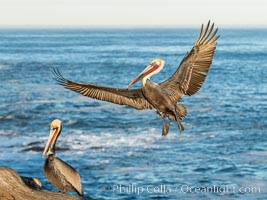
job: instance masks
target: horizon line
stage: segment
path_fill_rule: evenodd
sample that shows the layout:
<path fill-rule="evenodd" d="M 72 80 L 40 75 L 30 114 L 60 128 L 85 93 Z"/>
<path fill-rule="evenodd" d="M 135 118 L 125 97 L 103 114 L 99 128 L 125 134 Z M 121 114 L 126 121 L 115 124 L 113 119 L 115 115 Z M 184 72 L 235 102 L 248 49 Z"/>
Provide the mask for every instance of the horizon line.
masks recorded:
<path fill-rule="evenodd" d="M 40 29 L 45 28 L 58 29 L 65 28 L 69 29 L 82 28 L 88 29 L 93 28 L 119 28 L 123 29 L 134 28 L 144 28 L 142 29 L 149 28 L 158 28 L 162 29 L 167 28 L 198 28 L 202 25 L 201 24 L 197 25 L 190 24 L 186 25 L 182 24 L 179 25 L 175 24 L 166 25 L 162 24 L 150 24 L 152 25 L 146 24 L 137 24 L 131 25 L 127 24 L 117 25 L 116 24 L 110 25 L 39 25 L 35 24 L 31 25 L 1 25 L 0 23 L 0 29 L 11 28 L 9 29 L 14 29 L 19 28 L 17 29 L 29 28 L 33 28 Z M 259 29 L 257 28 L 263 29 L 267 28 L 267 24 L 221 24 L 213 23 L 218 27 L 226 29 L 229 28 L 234 29 L 255 28 Z"/>

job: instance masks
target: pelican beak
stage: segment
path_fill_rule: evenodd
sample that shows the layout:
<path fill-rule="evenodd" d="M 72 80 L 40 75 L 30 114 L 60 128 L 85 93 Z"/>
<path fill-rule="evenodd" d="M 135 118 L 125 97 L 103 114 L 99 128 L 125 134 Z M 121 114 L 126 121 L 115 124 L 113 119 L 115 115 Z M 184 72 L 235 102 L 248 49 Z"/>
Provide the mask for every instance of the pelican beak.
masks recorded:
<path fill-rule="evenodd" d="M 132 86 L 134 84 L 140 80 L 142 79 L 149 74 L 151 69 L 153 66 L 154 65 L 149 64 L 142 72 L 135 77 L 132 81 L 128 83 L 128 87 Z"/>
<path fill-rule="evenodd" d="M 56 138 L 57 138 L 58 132 L 59 134 L 58 128 L 54 128 L 56 129 L 52 129 L 51 128 L 50 133 L 47 143 L 43 152 L 42 157 L 44 157 L 48 151 L 49 147 L 54 143 Z"/>

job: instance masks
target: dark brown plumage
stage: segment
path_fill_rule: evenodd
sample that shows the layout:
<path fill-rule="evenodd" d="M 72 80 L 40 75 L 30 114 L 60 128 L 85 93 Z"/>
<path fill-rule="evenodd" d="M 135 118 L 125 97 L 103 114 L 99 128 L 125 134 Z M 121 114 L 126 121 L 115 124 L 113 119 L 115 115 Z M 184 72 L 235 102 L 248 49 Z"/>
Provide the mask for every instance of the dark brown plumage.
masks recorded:
<path fill-rule="evenodd" d="M 180 120 L 186 116 L 187 112 L 185 107 L 181 105 L 176 105 L 184 95 L 190 96 L 198 92 L 204 81 L 211 65 L 214 53 L 219 36 L 216 35 L 218 30 L 213 31 L 214 25 L 213 23 L 210 28 L 210 23 L 209 21 L 204 31 L 202 24 L 200 33 L 191 51 L 186 53 L 186 54 L 175 73 L 167 80 L 161 83 L 154 83 L 149 80 L 151 76 L 159 72 L 163 68 L 165 61 L 159 59 L 155 59 L 132 81 L 128 85 L 130 86 L 138 81 L 142 79 L 142 88 L 138 89 L 128 89 L 114 88 L 98 85 L 79 82 L 74 82 L 64 78 L 60 73 L 58 69 L 54 69 L 54 74 L 58 83 L 66 88 L 88 97 L 121 105 L 127 105 L 140 110 L 143 109 L 156 109 L 157 113 L 161 115 L 163 126 L 162 135 L 168 134 L 169 124 L 166 124 L 164 118 L 167 117 L 171 120 L 176 120 L 180 131 L 184 130 Z"/>

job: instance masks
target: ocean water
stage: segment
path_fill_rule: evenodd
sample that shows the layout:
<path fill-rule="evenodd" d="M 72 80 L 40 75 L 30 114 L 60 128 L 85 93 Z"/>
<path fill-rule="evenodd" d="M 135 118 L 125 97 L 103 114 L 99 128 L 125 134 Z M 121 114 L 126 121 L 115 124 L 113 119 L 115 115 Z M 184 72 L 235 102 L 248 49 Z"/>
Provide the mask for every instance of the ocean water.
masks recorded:
<path fill-rule="evenodd" d="M 65 89 L 56 84 L 51 72 L 53 67 L 58 67 L 64 76 L 71 80 L 125 88 L 128 82 L 133 78 L 153 59 L 159 57 L 166 61 L 164 70 L 151 78 L 154 82 L 160 82 L 168 78 L 176 69 L 186 51 L 190 50 L 198 34 L 198 29 L 105 29 L 0 29 L 0 165 L 13 168 L 22 175 L 39 178 L 46 190 L 57 191 L 44 176 L 42 169 L 44 161 L 41 154 L 49 134 L 49 123 L 57 117 L 63 121 L 63 129 L 57 144 L 62 150 L 57 152 L 57 156 L 76 168 L 80 174 L 86 197 L 97 199 L 237 199 L 267 199 L 267 36 L 267 29 L 220 29 L 218 44 L 212 65 L 204 85 L 198 93 L 191 97 L 184 97 L 181 103 L 187 107 L 189 115 L 182 121 L 186 131 L 179 135 L 176 124 L 172 123 L 167 137 L 161 137 L 161 119 L 154 111 L 148 110 L 139 111 L 131 108 L 93 100 Z M 140 87 L 140 83 L 135 87 Z"/>

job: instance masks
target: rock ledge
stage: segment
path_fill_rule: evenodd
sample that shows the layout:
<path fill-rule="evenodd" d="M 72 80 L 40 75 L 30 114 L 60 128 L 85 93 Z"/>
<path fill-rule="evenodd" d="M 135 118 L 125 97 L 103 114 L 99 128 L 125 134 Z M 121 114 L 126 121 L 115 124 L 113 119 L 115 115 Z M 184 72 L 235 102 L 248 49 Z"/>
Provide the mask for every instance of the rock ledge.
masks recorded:
<path fill-rule="evenodd" d="M 80 197 L 62 193 L 43 190 L 41 190 L 41 184 L 39 180 L 34 178 L 23 177 L 19 176 L 17 172 L 10 168 L 2 167 L 0 167 L 0 199 L 3 200 L 26 200 L 24 199 L 31 200 L 63 200 L 61 199 L 68 200 L 85 200 L 85 198 Z"/>

